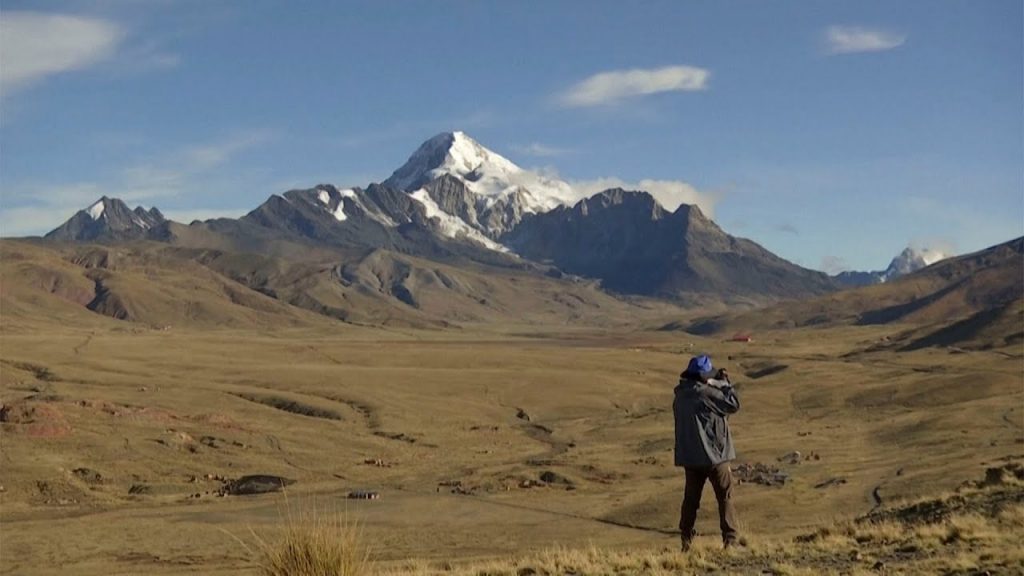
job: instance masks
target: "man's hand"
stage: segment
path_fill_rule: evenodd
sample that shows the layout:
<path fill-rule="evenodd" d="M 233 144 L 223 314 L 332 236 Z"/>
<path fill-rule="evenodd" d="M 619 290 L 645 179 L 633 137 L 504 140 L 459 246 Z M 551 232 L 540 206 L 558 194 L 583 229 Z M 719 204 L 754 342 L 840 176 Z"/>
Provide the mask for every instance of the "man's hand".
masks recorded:
<path fill-rule="evenodd" d="M 724 381 L 731 384 L 728 374 L 727 370 L 724 368 L 720 368 L 714 378 L 718 380 Z"/>

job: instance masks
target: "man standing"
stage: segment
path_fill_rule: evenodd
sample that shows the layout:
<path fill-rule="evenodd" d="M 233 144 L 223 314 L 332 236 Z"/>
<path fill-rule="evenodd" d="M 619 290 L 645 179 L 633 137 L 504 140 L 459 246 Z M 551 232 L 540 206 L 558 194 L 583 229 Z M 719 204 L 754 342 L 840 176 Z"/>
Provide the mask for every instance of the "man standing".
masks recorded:
<path fill-rule="evenodd" d="M 683 551 L 688 550 L 695 534 L 694 527 L 705 482 L 709 480 L 716 496 L 724 546 L 727 548 L 737 543 L 738 532 L 732 500 L 732 477 L 729 461 L 736 459 L 727 417 L 739 410 L 739 401 L 724 369 L 714 373 L 710 356 L 702 355 L 691 359 L 676 388 L 673 406 L 675 425 L 675 465 L 685 468 L 685 488 L 681 511 L 680 526 Z"/>

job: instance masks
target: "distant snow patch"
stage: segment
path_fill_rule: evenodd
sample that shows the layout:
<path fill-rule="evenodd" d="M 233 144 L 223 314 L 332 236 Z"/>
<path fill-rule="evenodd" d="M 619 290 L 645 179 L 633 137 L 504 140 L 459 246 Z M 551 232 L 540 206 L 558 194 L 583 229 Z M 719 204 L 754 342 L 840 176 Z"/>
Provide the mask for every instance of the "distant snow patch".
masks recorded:
<path fill-rule="evenodd" d="M 330 194 L 327 190 L 321 189 L 317 189 L 317 198 L 324 207 L 324 210 L 331 214 L 337 221 L 342 222 L 348 219 L 344 209 L 343 197 L 354 197 L 353 190 L 345 190 L 339 191 L 341 198 L 338 198 L 338 204 L 332 209 L 331 204 L 332 199 Z"/>
<path fill-rule="evenodd" d="M 98 220 L 104 213 L 105 205 L 102 199 L 91 205 L 87 210 L 87 212 L 93 220 Z"/>
<path fill-rule="evenodd" d="M 339 192 L 342 198 L 348 198 L 366 214 L 372 219 L 387 227 L 397 227 L 397 223 L 391 218 L 373 205 L 368 206 L 361 198 L 354 189 L 340 189 Z"/>
<path fill-rule="evenodd" d="M 341 222 L 346 220 L 347 216 L 344 211 L 344 201 L 341 199 L 339 199 L 338 204 L 335 209 L 331 213 L 335 219 Z"/>
<path fill-rule="evenodd" d="M 430 219 L 436 219 L 439 223 L 440 232 L 448 238 L 466 238 L 484 246 L 489 249 L 500 252 L 506 253 L 510 252 L 506 247 L 491 240 L 459 218 L 442 210 L 430 196 L 426 190 L 421 188 L 409 195 L 415 200 L 424 206 L 426 216 Z"/>

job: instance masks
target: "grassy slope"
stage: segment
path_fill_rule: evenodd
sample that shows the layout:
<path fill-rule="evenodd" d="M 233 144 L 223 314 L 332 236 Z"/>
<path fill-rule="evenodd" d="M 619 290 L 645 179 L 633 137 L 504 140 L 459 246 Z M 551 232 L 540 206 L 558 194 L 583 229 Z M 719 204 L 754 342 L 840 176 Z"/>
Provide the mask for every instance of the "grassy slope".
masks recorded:
<path fill-rule="evenodd" d="M 960 486 L 956 492 L 888 508 L 871 516 L 830 524 L 790 539 L 771 534 L 750 538 L 743 547 L 726 550 L 711 542 L 699 541 L 685 554 L 672 547 L 615 549 L 592 546 L 576 548 L 556 547 L 537 554 L 485 561 L 452 564 L 411 561 L 376 567 L 377 574 L 432 574 L 514 576 L 523 574 L 554 575 L 649 574 L 708 573 L 793 575 L 894 573 L 916 575 L 1020 574 L 1024 569 L 1024 554 L 1019 545 L 1024 526 L 1024 468 L 1018 463 L 993 467 L 988 470 L 1004 473 L 994 483 L 976 482 Z M 361 573 L 370 573 L 372 566 L 366 566 Z"/>
<path fill-rule="evenodd" d="M 225 296 L 237 284 L 203 259 L 182 261 L 179 249 L 146 248 L 102 265 L 126 285 L 125 296 L 160 293 L 125 305 L 153 317 L 126 323 L 87 311 L 82 301 L 95 297 L 94 281 L 84 275 L 105 257 L 89 248 L 73 254 L 5 240 L 0 265 L 0 398 L 7 408 L 0 446 L 0 542 L 3 574 L 234 573 L 252 569 L 251 558 L 233 537 L 255 531 L 275 535 L 287 507 L 343 506 L 361 522 L 381 562 L 417 558 L 424 562 L 530 554 L 562 545 L 572 548 L 659 550 L 672 544 L 682 477 L 671 465 L 671 387 L 689 355 L 706 350 L 740 382 L 744 408 L 732 421 L 741 461 L 770 463 L 794 449 L 821 458 L 783 467 L 793 478 L 784 488 L 742 485 L 737 494 L 740 518 L 753 542 L 777 542 L 905 500 L 950 489 L 977 476 L 982 464 L 1022 453 L 1024 402 L 1021 343 L 977 331 L 990 345 L 899 351 L 909 335 L 933 329 L 914 323 L 767 331 L 745 344 L 687 335 L 631 331 L 629 325 L 667 323 L 679 312 L 669 308 L 584 308 L 578 300 L 530 316 L 529 299 L 516 308 L 481 307 L 485 322 L 447 331 L 364 327 L 336 322 L 242 288 L 243 298 Z M 298 480 L 287 496 L 215 498 L 219 483 L 206 474 L 233 477 L 252 473 L 278 474 Z M 552 286 L 524 281 L 470 275 L 474 287 L 487 280 L 511 304 Z M 709 493 L 698 524 L 704 542 L 714 541 L 714 506 Z M 451 303 L 435 284 L 419 292 L 433 315 Z M 557 485 L 523 488 L 548 470 L 571 480 L 574 490 Z M 345 501 L 349 489 L 379 489 L 379 502 Z M 775 557 L 791 571 L 813 569 L 797 557 Z M 374 279 L 390 261 L 361 263 Z M 451 494 L 447 481 L 459 481 L 469 495 Z M 1003 529 L 1019 536 L 1020 526 L 1002 517 Z M 842 477 L 846 483 L 817 489 L 825 480 Z M 1012 310 L 999 321 L 1018 329 Z M 376 458 L 390 466 L 365 465 Z M 202 315 L 185 312 L 198 304 Z"/>
<path fill-rule="evenodd" d="M 909 344 L 955 322 L 966 321 L 969 326 L 959 338 L 938 338 L 936 342 L 951 344 L 961 340 L 969 342 L 991 322 L 999 323 L 1003 316 L 993 311 L 1000 310 L 1011 318 L 1003 333 L 988 334 L 991 344 L 1003 346 L 1005 336 L 1020 342 L 1020 311 L 1024 297 L 1024 239 L 1017 239 L 982 251 L 942 261 L 924 269 L 891 282 L 839 292 L 815 299 L 788 302 L 760 310 L 705 319 L 684 328 L 703 334 L 724 334 L 796 327 L 901 324 L 909 327 L 902 344 Z M 678 329 L 684 325 L 674 324 L 665 328 Z"/>
<path fill-rule="evenodd" d="M 141 242 L 111 246 L 67 245 L 0 240 L 0 274 L 4 279 L 0 300 L 7 325 L 45 320 L 84 326 L 91 324 L 86 306 L 100 315 L 128 320 L 147 327 L 216 327 L 265 329 L 283 327 L 340 327 L 339 320 L 354 325 L 453 329 L 468 324 L 518 323 L 525 324 L 576 324 L 622 326 L 668 314 L 681 315 L 677 307 L 655 301 L 625 301 L 608 295 L 589 282 L 550 279 L 538 273 L 514 269 L 437 263 L 383 251 L 364 254 L 312 250 L 303 257 L 280 257 Z"/>
<path fill-rule="evenodd" d="M 672 543 L 682 480 L 671 464 L 671 389 L 681 365 L 696 349 L 710 352 L 741 380 L 744 409 L 733 421 L 741 460 L 771 463 L 794 448 L 822 458 L 787 467 L 794 480 L 782 489 L 743 484 L 737 493 L 740 517 L 750 535 L 797 535 L 825 522 L 861 515 L 874 507 L 873 492 L 886 503 L 952 487 L 977 475 L 981 463 L 1021 452 L 1021 359 L 992 352 L 863 352 L 892 328 L 872 327 L 773 333 L 749 345 L 650 333 L 581 333 L 537 339 L 490 333 L 292 330 L 288 331 L 124 330 L 123 324 L 31 333 L 5 327 L 0 336 L 0 396 L 32 417 L 3 425 L 0 507 L 5 563 L 15 573 L 183 573 L 201 566 L 208 574 L 249 567 L 247 555 L 226 532 L 242 536 L 252 529 L 273 533 L 281 518 L 281 497 L 187 498 L 219 487 L 204 475 L 277 474 L 297 479 L 290 496 L 292 503 L 314 498 L 345 506 L 362 522 L 380 560 L 490 557 L 565 546 L 661 546 Z M 272 397 L 335 412 L 341 420 L 308 417 L 239 396 Z M 573 480 L 576 489 L 519 486 L 549 470 Z M 347 490 L 379 489 L 379 502 L 345 502 Z M 709 500 L 698 523 L 713 541 L 714 507 Z M 458 479 L 473 495 L 450 494 L 439 482 Z M 838 475 L 848 482 L 822 490 L 813 486 Z M 766 377 L 749 378 L 776 364 L 787 367 Z M 100 480 L 74 472 L 81 467 L 100 473 Z M 391 467 L 362 464 L 378 457 Z M 519 408 L 530 414 L 531 422 L 515 417 Z"/>

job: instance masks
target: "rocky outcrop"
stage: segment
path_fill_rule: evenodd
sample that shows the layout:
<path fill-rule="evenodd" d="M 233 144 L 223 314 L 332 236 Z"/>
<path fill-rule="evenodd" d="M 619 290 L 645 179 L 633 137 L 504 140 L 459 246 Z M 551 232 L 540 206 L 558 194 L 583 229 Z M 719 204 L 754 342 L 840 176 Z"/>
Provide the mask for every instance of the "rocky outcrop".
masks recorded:
<path fill-rule="evenodd" d="M 529 212 L 527 192 L 519 188 L 513 189 L 506 193 L 496 197 L 481 196 L 470 191 L 462 181 L 450 175 L 444 175 L 426 184 L 424 188 L 443 211 L 458 217 L 474 228 L 492 239 L 496 239 L 515 228 L 521 221 L 524 215 Z"/>
<path fill-rule="evenodd" d="M 152 208 L 148 211 L 140 206 L 132 210 L 121 200 L 104 196 L 87 208 L 79 211 L 61 226 L 48 233 L 44 238 L 60 241 L 108 241 L 131 240 L 144 238 L 167 221 L 158 209 Z"/>
<path fill-rule="evenodd" d="M 673 297 L 683 293 L 711 293 L 727 296 L 748 296 L 773 298 L 793 298 L 823 293 L 833 289 L 834 285 L 825 274 L 801 268 L 771 253 L 752 241 L 727 235 L 695 206 L 683 205 L 669 213 L 648 193 L 612 189 L 583 200 L 571 207 L 562 207 L 543 214 L 527 215 L 519 226 L 500 239 L 523 257 L 553 264 L 568 272 L 600 279 L 604 287 L 620 292 Z"/>

